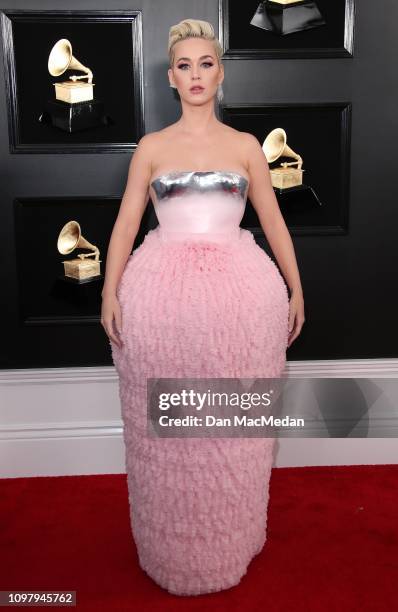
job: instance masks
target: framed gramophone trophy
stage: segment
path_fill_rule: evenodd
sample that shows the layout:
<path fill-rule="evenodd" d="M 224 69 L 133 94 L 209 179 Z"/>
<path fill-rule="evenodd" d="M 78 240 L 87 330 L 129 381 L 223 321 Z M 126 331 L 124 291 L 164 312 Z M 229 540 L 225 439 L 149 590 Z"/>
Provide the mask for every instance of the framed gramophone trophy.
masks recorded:
<path fill-rule="evenodd" d="M 264 155 L 264 172 L 268 174 L 276 199 L 289 231 L 293 235 L 346 234 L 348 230 L 350 159 L 351 102 L 326 102 L 317 103 L 228 104 L 221 107 L 222 122 L 238 130 L 250 133 L 256 137 Z M 255 208 L 249 196 L 241 226 L 262 238 L 264 234 Z"/>
<path fill-rule="evenodd" d="M 275 128 L 266 137 L 262 146 L 264 152 L 268 162 L 272 163 L 283 157 L 293 158 L 294 162 L 282 162 L 276 167 L 270 168 L 271 179 L 273 187 L 282 191 L 293 187 L 302 186 L 303 182 L 303 171 L 302 166 L 303 162 L 302 157 L 290 148 L 287 143 L 287 138 L 286 131 L 282 128 Z"/>
<path fill-rule="evenodd" d="M 320 57 L 331 58 L 338 57 L 353 58 L 354 52 L 355 0 L 246 0 L 242 3 L 235 0 L 219 0 L 219 36 L 223 49 L 223 59 L 309 58 Z"/>
<path fill-rule="evenodd" d="M 296 32 L 300 32 L 327 24 L 321 13 L 316 2 L 312 0 L 265 0 L 259 4 L 253 17 L 249 23 L 254 26 L 282 36 Z"/>
<path fill-rule="evenodd" d="M 133 152 L 145 131 L 144 120 L 144 90 L 142 44 L 142 10 L 0 10 L 8 119 L 9 148 L 11 153 L 110 153 Z"/>
<path fill-rule="evenodd" d="M 68 39 L 62 38 L 55 43 L 49 55 L 48 62 L 48 71 L 52 76 L 59 77 L 67 71 L 76 71 L 83 72 L 83 75 L 71 74 L 68 80 L 53 83 L 55 90 L 55 100 L 47 100 L 45 108 L 38 121 L 49 122 L 54 126 L 68 132 L 83 130 L 109 124 L 113 120 L 105 115 L 103 101 L 94 99 L 94 91 L 93 74 L 91 69 L 80 63 L 72 54 L 72 44 Z"/>
<path fill-rule="evenodd" d="M 67 259 L 63 261 L 64 267 L 64 275 L 62 279 L 70 282 L 79 283 L 85 283 L 95 281 L 103 278 L 100 269 L 99 248 L 87 241 L 82 235 L 80 224 L 77 221 L 73 220 L 66 223 L 61 230 L 58 237 L 57 244 L 58 251 L 64 255 L 72 253 L 76 249 L 81 248 L 90 250 L 88 253 L 79 253 L 74 259 Z"/>
<path fill-rule="evenodd" d="M 320 205 L 321 203 L 313 188 L 309 185 L 303 184 L 303 158 L 291 148 L 287 143 L 287 136 L 286 131 L 279 127 L 272 130 L 267 136 L 262 144 L 262 148 L 270 166 L 269 170 L 272 184 L 278 196 L 278 199 L 281 204 L 289 205 L 289 201 L 296 207 L 301 206 L 308 209 L 308 207 Z M 280 161 L 285 158 L 290 159 L 294 161 Z M 300 199 L 298 192 L 302 195 Z"/>
<path fill-rule="evenodd" d="M 17 278 L 20 309 L 19 317 L 22 325 L 66 326 L 69 330 L 71 324 L 98 324 L 100 317 L 105 264 L 112 231 L 120 206 L 121 196 L 94 196 L 57 196 L 23 197 L 14 199 L 14 216 Z M 143 226 L 136 241 L 143 240 L 151 213 L 149 209 L 144 213 Z"/>

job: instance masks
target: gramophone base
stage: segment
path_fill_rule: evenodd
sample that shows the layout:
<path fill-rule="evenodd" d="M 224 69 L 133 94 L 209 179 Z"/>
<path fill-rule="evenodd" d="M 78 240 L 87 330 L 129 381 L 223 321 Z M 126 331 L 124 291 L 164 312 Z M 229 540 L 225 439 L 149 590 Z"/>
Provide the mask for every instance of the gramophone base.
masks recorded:
<path fill-rule="evenodd" d="M 102 281 L 100 282 L 92 282 L 88 281 L 83 283 L 61 276 L 55 279 L 50 291 L 51 296 L 59 313 L 58 317 L 68 319 L 74 316 L 83 321 L 87 318 L 98 320 L 101 308 L 101 294 L 103 286 L 103 277 L 101 274 L 101 278 L 97 277 L 89 280 L 94 281 Z"/>
<path fill-rule="evenodd" d="M 101 260 L 94 260 L 90 258 L 80 259 L 82 258 L 76 258 L 72 259 L 63 261 L 64 267 L 65 277 L 75 279 L 79 281 L 79 282 L 96 277 L 100 276 L 100 264 Z"/>
<path fill-rule="evenodd" d="M 318 27 L 326 23 L 321 14 L 316 4 L 313 0 L 306 0 L 300 1 L 295 4 L 283 5 L 268 0 L 260 3 L 250 23 L 252 25 L 279 35 L 284 35 L 309 29 Z"/>
<path fill-rule="evenodd" d="M 303 174 L 304 170 L 292 167 L 285 168 L 281 167 L 277 167 L 275 168 L 271 168 L 270 171 L 271 180 L 273 187 L 283 190 L 293 187 L 297 187 L 302 185 L 303 181 Z"/>
<path fill-rule="evenodd" d="M 71 133 L 94 128 L 109 124 L 109 119 L 104 113 L 104 105 L 102 101 L 92 100 L 85 102 L 70 104 L 60 101 L 52 100 L 45 103 L 44 111 L 39 119 L 40 122 L 49 124 L 64 131 Z"/>
<path fill-rule="evenodd" d="M 58 282 L 64 281 L 66 284 L 79 285 L 96 282 L 103 279 L 105 275 L 101 274 L 98 274 L 98 275 L 86 278 L 83 278 L 79 279 L 64 275 L 60 275 L 58 278 Z"/>
<path fill-rule="evenodd" d="M 281 207 L 281 212 L 285 211 L 295 213 L 305 212 L 322 205 L 322 204 L 314 190 L 310 185 L 301 185 L 300 186 L 284 189 L 274 188 L 275 194 Z"/>

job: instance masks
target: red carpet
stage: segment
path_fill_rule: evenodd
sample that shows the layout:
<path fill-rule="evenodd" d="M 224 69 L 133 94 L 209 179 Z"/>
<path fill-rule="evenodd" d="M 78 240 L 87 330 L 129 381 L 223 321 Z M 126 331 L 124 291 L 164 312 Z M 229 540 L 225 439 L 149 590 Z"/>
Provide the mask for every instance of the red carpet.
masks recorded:
<path fill-rule="evenodd" d="M 272 471 L 268 525 L 268 540 L 262 552 L 254 558 L 240 584 L 226 591 L 195 597 L 180 597 L 171 595 L 159 587 L 139 568 L 129 523 L 126 475 L 22 478 L 0 480 L 0 538 L 1 553 L 0 590 L 77 590 L 77 610 L 108 611 L 162 611 L 219 610 L 222 605 L 238 612 L 265 611 L 332 611 L 347 612 L 388 611 L 397 609 L 398 557 L 398 465 L 293 468 L 277 468 Z"/>

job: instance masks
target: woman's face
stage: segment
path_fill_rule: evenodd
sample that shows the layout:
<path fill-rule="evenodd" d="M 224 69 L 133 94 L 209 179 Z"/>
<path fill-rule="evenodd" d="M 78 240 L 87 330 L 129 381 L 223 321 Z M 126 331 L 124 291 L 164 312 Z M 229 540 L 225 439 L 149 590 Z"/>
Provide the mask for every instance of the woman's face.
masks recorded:
<path fill-rule="evenodd" d="M 174 61 L 173 68 L 169 68 L 168 72 L 170 83 L 177 87 L 181 98 L 190 103 L 199 105 L 207 102 L 215 96 L 218 84 L 222 82 L 224 77 L 223 65 L 219 65 L 213 43 L 206 39 L 193 37 L 177 42 L 174 47 Z"/>

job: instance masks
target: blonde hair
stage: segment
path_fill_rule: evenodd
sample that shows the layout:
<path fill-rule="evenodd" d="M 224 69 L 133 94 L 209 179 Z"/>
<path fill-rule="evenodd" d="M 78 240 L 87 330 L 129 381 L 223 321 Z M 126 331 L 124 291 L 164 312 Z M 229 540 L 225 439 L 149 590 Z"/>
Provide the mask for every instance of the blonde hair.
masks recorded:
<path fill-rule="evenodd" d="M 177 42 L 193 37 L 197 37 L 212 41 L 219 64 L 223 54 L 223 50 L 220 42 L 216 36 L 212 24 L 206 21 L 194 19 L 185 19 L 170 28 L 169 33 L 168 47 L 169 63 L 172 68 L 174 61 L 174 46 Z"/>

